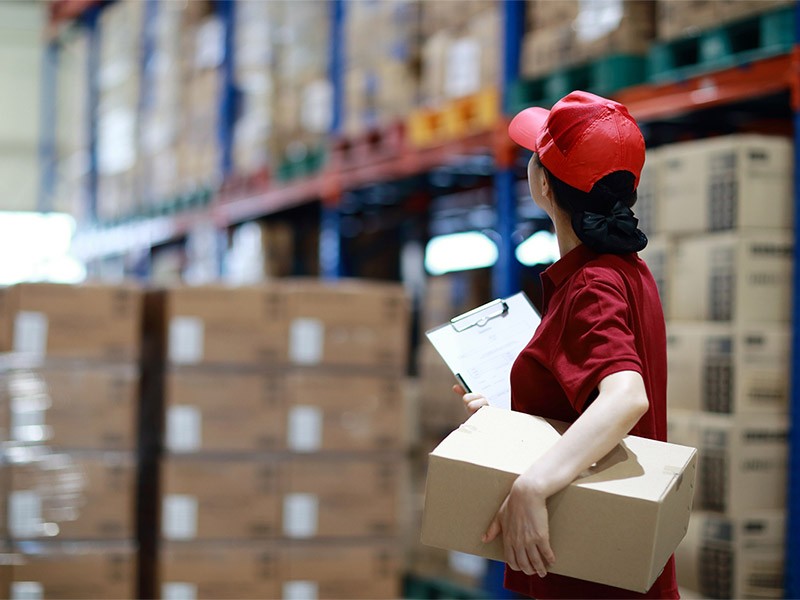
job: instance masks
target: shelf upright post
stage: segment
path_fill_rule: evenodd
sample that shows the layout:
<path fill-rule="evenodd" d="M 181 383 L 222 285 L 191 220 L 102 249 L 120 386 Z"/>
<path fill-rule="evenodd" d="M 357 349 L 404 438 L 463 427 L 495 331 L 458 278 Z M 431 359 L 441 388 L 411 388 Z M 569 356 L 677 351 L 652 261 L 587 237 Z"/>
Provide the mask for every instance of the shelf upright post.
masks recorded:
<path fill-rule="evenodd" d="M 496 158 L 497 170 L 494 176 L 494 188 L 496 200 L 497 224 L 500 243 L 498 260 L 493 270 L 493 296 L 504 297 L 519 291 L 519 275 L 520 267 L 515 255 L 516 246 L 514 236 L 517 224 L 517 208 L 516 183 L 513 171 L 513 153 L 498 150 Z M 503 54 L 501 94 L 503 115 L 509 108 L 509 91 L 511 84 L 519 78 L 519 69 L 521 44 L 524 28 L 526 3 L 518 0 L 503 0 L 501 6 L 503 13 Z"/>
<path fill-rule="evenodd" d="M 88 91 L 87 100 L 88 150 L 87 196 L 86 200 L 87 206 L 86 215 L 91 226 L 97 223 L 98 214 L 98 109 L 100 96 L 99 83 L 99 77 L 101 46 L 101 30 L 99 20 L 102 5 L 90 7 L 83 15 L 82 20 L 85 27 L 88 41 L 88 54 L 87 79 Z"/>
<path fill-rule="evenodd" d="M 513 170 L 514 153 L 502 150 L 505 146 L 498 143 L 496 147 L 496 171 L 493 184 L 496 199 L 497 229 L 499 236 L 499 257 L 492 274 L 493 297 L 505 297 L 518 291 L 520 284 L 519 276 L 520 267 L 515 254 L 516 245 L 514 239 L 517 222 L 517 205 L 516 182 Z M 524 29 L 526 3 L 518 0 L 503 0 L 499 8 L 503 11 L 501 103 L 502 114 L 506 114 L 509 109 L 509 92 L 511 85 L 519 78 L 521 45 Z M 504 572 L 505 568 L 503 563 L 489 560 L 484 578 L 484 589 L 494 598 L 513 598 L 515 595 L 503 588 Z M 499 139 L 505 139 L 504 132 L 498 132 Z M 501 125 L 506 121 L 502 118 Z"/>
<path fill-rule="evenodd" d="M 339 134 L 343 118 L 344 84 L 344 27 L 346 6 L 344 0 L 333 0 L 329 3 L 330 9 L 330 55 L 328 67 L 332 90 L 332 115 L 330 131 L 331 137 Z M 325 279 L 334 280 L 345 275 L 344 271 L 342 251 L 341 220 L 337 197 L 322 198 L 321 211 L 319 255 L 320 276 Z M 334 163 L 333 168 L 337 167 Z"/>
<path fill-rule="evenodd" d="M 55 191 L 57 160 L 57 130 L 58 108 L 57 98 L 58 86 L 58 70 L 60 46 L 55 37 L 46 44 L 42 59 L 42 66 L 40 122 L 40 128 L 39 136 L 40 140 L 39 155 L 41 178 L 38 194 L 37 207 L 38 212 L 48 212 L 53 210 L 53 195 Z"/>
<path fill-rule="evenodd" d="M 800 270 L 800 245 L 797 238 L 800 233 L 800 151 L 800 71 L 800 2 L 795 2 L 795 46 L 793 51 L 791 79 L 791 96 L 794 121 L 794 228 L 795 237 L 794 250 L 793 301 L 792 326 L 792 341 L 790 395 L 790 427 L 788 472 L 787 523 L 785 549 L 785 598 L 800 598 Z"/>
<path fill-rule="evenodd" d="M 238 112 L 238 97 L 235 78 L 235 20 L 236 0 L 223 0 L 217 3 L 217 13 L 222 22 L 223 32 L 223 47 L 222 62 L 220 66 L 222 78 L 220 96 L 218 131 L 218 141 L 220 145 L 220 175 L 223 181 L 231 174 L 233 165 L 233 134 Z"/>

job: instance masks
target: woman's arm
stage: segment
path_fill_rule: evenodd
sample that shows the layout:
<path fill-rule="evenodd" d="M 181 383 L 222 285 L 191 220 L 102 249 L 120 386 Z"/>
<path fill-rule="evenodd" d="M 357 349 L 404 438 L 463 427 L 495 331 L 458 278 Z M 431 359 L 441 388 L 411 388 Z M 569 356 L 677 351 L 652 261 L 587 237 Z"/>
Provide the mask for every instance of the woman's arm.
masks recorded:
<path fill-rule="evenodd" d="M 625 436 L 648 410 L 649 404 L 641 375 L 633 371 L 623 371 L 604 377 L 598 388 L 598 396 L 555 444 L 516 480 L 510 492 L 484 536 L 484 542 L 490 542 L 502 531 L 504 537 L 505 559 L 511 568 L 530 574 L 546 575 L 548 565 L 556 561 L 549 543 L 548 518 L 546 504 L 547 498 L 569 485 L 582 472 L 609 453 Z"/>

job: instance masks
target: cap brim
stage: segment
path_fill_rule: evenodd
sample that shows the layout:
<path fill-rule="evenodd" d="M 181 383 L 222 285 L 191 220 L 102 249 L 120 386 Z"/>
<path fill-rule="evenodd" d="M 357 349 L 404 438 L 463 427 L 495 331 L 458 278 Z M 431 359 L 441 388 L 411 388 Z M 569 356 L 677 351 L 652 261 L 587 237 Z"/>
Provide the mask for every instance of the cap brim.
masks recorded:
<path fill-rule="evenodd" d="M 522 110 L 514 117 L 508 127 L 508 132 L 511 139 L 517 144 L 534 152 L 538 150 L 536 144 L 543 127 L 549 115 L 550 111 L 546 109 L 538 107 L 533 107 Z"/>

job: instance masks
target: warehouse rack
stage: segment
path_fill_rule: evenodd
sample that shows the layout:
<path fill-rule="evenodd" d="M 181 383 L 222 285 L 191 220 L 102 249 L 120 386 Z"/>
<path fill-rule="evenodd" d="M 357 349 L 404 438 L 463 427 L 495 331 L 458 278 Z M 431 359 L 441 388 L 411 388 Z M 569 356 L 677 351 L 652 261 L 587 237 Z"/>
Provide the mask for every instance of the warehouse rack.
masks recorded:
<path fill-rule="evenodd" d="M 423 173 L 467 155 L 493 155 L 497 169 L 493 179 L 496 198 L 497 228 L 501 242 L 498 262 L 494 272 L 494 294 L 507 295 L 519 288 L 519 265 L 514 256 L 513 234 L 517 226 L 515 152 L 505 134 L 507 118 L 499 115 L 494 126 L 421 149 L 402 142 L 350 162 L 332 157 L 327 167 L 311 175 L 279 183 L 255 178 L 240 180 L 230 172 L 234 97 L 232 43 L 235 1 L 217 3 L 226 33 L 226 54 L 223 65 L 225 90 L 220 99 L 220 133 L 222 172 L 228 176 L 221 189 L 185 200 L 181 209 L 172 214 L 152 215 L 113 225 L 94 225 L 79 232 L 74 246 L 81 257 L 88 260 L 145 249 L 184 237 L 195 224 L 211 221 L 221 228 L 321 200 L 321 236 L 328 253 L 320 268 L 324 277 L 335 278 L 344 273 L 338 205 L 343 193 L 379 182 L 392 181 Z M 694 73 L 687 71 L 673 81 L 629 85 L 613 93 L 647 129 L 649 123 L 777 94 L 790 94 L 794 123 L 795 148 L 800 147 L 800 11 L 795 6 L 793 47 L 776 55 L 754 56 L 731 66 L 722 64 L 710 72 Z M 90 39 L 89 72 L 90 104 L 97 104 L 96 70 L 99 53 L 98 14 L 109 0 L 55 0 L 50 6 L 50 36 L 43 67 L 45 81 L 51 81 L 58 67 L 58 35 L 61 28 L 75 23 L 85 28 Z M 791 417 L 789 485 L 785 597 L 800 597 L 800 382 L 792 382 L 790 413 Z M 508 115 L 515 106 L 510 91 L 519 78 L 519 58 L 526 3 L 513 0 L 501 0 L 504 17 L 502 105 Z M 343 24 L 346 1 L 332 0 L 330 71 L 334 92 L 332 139 L 341 142 L 340 126 L 343 112 Z M 55 139 L 54 122 L 55 100 L 51 83 L 44 84 L 43 134 L 41 146 L 44 173 L 41 207 L 44 211 L 54 182 Z M 800 374 L 800 272 L 794 275 L 792 373 Z M 90 114 L 90 214 L 96 214 L 96 113 Z M 795 185 L 795 232 L 800 232 L 800 186 Z M 795 179 L 800 178 L 800 153 L 795 152 Z M 795 243 L 795 265 L 800 264 L 800 247 Z M 501 589 L 496 579 L 489 589 Z"/>

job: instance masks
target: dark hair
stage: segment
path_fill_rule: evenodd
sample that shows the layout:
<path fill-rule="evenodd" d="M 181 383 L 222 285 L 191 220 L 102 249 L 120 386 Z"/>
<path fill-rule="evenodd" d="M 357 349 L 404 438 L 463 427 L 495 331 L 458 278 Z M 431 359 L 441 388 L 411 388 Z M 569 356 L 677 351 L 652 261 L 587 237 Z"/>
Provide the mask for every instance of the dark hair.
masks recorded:
<path fill-rule="evenodd" d="M 638 222 L 631 209 L 637 201 L 637 191 L 635 187 L 635 177 L 630 171 L 617 171 L 605 176 L 597 182 L 588 193 L 571 186 L 555 176 L 540 162 L 538 155 L 534 154 L 535 163 L 543 169 L 553 189 L 555 200 L 558 206 L 570 215 L 573 228 L 579 239 L 596 252 L 620 254 L 640 251 L 647 245 L 647 238 L 637 227 Z"/>

